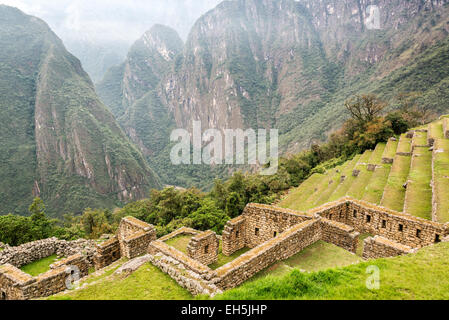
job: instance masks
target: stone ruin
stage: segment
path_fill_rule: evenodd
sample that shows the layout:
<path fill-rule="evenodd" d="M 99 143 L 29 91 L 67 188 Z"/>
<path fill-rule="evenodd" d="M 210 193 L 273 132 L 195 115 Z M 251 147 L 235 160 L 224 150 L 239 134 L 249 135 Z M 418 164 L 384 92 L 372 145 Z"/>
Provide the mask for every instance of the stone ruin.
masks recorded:
<path fill-rule="evenodd" d="M 3 246 L 4 250 L 0 251 L 0 300 L 25 300 L 53 295 L 67 289 L 72 282 L 88 275 L 89 268 L 93 267 L 97 270 L 104 268 L 122 257 L 132 259 L 146 253 L 149 243 L 156 239 L 156 232 L 153 226 L 131 217 L 126 217 L 121 221 L 117 235 L 100 244 L 90 240 L 65 241 L 54 238 L 36 241 L 16 247 Z M 51 265 L 49 271 L 36 277 L 29 276 L 18 268 L 38 260 L 54 255 L 66 258 Z"/>
<path fill-rule="evenodd" d="M 122 257 L 133 259 L 124 269 L 134 271 L 144 262 L 149 261 L 171 277 L 180 285 L 195 295 L 202 294 L 213 295 L 238 286 L 259 272 L 277 262 L 291 257 L 316 242 L 321 240 L 338 246 L 353 253 L 357 251 L 360 233 L 375 235 L 364 240 L 363 259 L 371 259 L 394 256 L 412 253 L 423 247 L 449 239 L 449 225 L 426 220 L 347 197 L 305 212 L 301 212 L 260 204 L 248 204 L 242 215 L 229 221 L 226 225 L 222 234 L 222 254 L 229 256 L 244 248 L 252 249 L 214 271 L 208 266 L 217 261 L 220 237 L 212 231 L 201 232 L 190 228 L 183 227 L 157 240 L 155 227 L 131 217 L 123 218 L 116 235 L 103 243 L 94 245 L 85 239 L 74 242 L 65 242 L 55 239 L 48 239 L 14 248 L 6 246 L 0 253 L 0 292 L 2 299 L 28 299 L 46 296 L 65 290 L 67 278 L 76 266 L 82 276 L 87 275 L 89 267 L 94 266 L 97 270 L 105 267 Z M 56 253 L 66 256 L 78 252 L 68 258 L 52 265 L 50 271 L 37 277 L 32 277 L 20 271 L 18 267 L 40 258 Z M 192 237 L 184 253 L 165 242 L 180 235 L 188 235 Z M 36 253 L 32 248 L 40 248 Z M 45 243 L 58 244 L 52 246 Z"/>

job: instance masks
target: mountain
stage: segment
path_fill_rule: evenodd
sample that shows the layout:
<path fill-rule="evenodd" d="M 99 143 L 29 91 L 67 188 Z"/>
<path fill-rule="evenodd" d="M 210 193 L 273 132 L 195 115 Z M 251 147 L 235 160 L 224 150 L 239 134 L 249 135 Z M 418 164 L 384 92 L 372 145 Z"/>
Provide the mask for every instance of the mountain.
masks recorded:
<path fill-rule="evenodd" d="M 47 206 L 47 211 L 53 215 L 59 215 L 68 212 L 80 212 L 87 207 L 113 207 L 123 202 L 144 197 L 151 187 L 160 188 L 159 180 L 137 148 L 132 145 L 109 111 L 97 97 L 91 80 L 83 70 L 79 61 L 67 51 L 60 40 L 43 21 L 23 13 L 16 8 L 0 5 L 0 44 L 2 49 L 0 53 L 0 180 L 0 207 L 2 213 L 25 214 L 33 196 L 40 196 Z"/>
<path fill-rule="evenodd" d="M 372 92 L 391 102 L 400 92 L 421 92 L 420 106 L 437 114 L 449 111 L 449 67 L 447 63 L 449 56 L 449 11 L 447 0 L 412 0 L 376 1 L 380 22 L 380 29 L 370 27 L 367 21 L 371 18 L 370 4 L 357 0 L 334 1 L 290 0 L 239 0 L 223 2 L 200 18 L 192 28 L 182 52 L 172 61 L 170 71 L 164 75 L 145 103 L 128 99 L 117 104 L 107 99 L 111 92 L 123 92 L 128 85 L 122 78 L 112 76 L 115 82 L 106 77 L 100 90 L 104 101 L 117 116 L 123 113 L 135 114 L 136 109 L 142 110 L 141 115 L 154 119 L 154 128 L 167 127 L 167 119 L 177 127 L 190 128 L 193 120 L 201 120 L 204 128 L 277 128 L 280 132 L 280 147 L 283 152 L 295 152 L 308 147 L 316 141 L 324 141 L 332 131 L 337 129 L 347 117 L 343 102 L 354 94 Z M 137 121 L 131 121 L 120 121 L 125 130 L 143 151 L 155 149 L 154 142 L 149 142 L 155 133 L 150 127 L 142 132 Z M 158 167 L 164 182 L 172 184 L 168 179 L 177 179 L 166 172 L 174 172 L 170 165 Z M 164 113 L 163 123 L 157 125 L 158 119 L 152 113 L 152 108 Z M 165 152 L 169 141 L 167 136 L 158 148 Z M 188 169 L 190 175 L 204 174 L 204 168 L 197 170 Z M 109 70 L 109 75 L 123 72 L 123 66 Z M 133 92 L 144 92 L 148 87 L 144 82 Z M 219 168 L 213 168 L 207 175 L 214 178 Z M 148 68 L 147 61 L 140 59 L 141 70 Z M 136 71 L 127 78 L 143 78 Z M 176 177 L 185 169 L 178 169 Z M 153 60 L 154 68 L 160 64 Z M 224 169 L 220 173 L 230 172 Z M 142 104 L 147 105 L 143 111 Z"/>

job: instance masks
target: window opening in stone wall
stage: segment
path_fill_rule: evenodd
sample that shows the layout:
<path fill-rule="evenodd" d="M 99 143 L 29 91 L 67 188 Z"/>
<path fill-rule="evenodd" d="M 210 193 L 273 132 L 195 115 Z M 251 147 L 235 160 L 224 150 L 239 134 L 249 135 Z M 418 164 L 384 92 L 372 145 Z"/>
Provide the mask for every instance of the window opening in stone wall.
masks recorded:
<path fill-rule="evenodd" d="M 382 228 L 386 228 L 387 221 L 386 220 L 382 220 Z"/>
<path fill-rule="evenodd" d="M 209 252 L 209 245 L 206 245 L 204 250 L 205 254 L 208 254 Z"/>
<path fill-rule="evenodd" d="M 366 217 L 366 222 L 369 223 L 371 222 L 371 217 L 372 216 L 368 215 Z"/>
<path fill-rule="evenodd" d="M 0 293 L 0 300 L 6 300 L 7 299 L 6 292 L 2 290 Z"/>
<path fill-rule="evenodd" d="M 399 227 L 398 229 L 401 233 L 403 230 L 403 225 L 401 224 L 399 224 Z"/>
<path fill-rule="evenodd" d="M 353 213 L 353 217 L 356 218 L 357 218 L 357 210 L 354 210 Z"/>
<path fill-rule="evenodd" d="M 236 231 L 235 236 L 237 239 L 239 236 L 239 231 Z"/>
<path fill-rule="evenodd" d="M 277 237 L 277 233 L 276 230 L 273 234 L 273 237 Z"/>
<path fill-rule="evenodd" d="M 421 231 L 422 230 L 418 229 L 416 231 L 416 236 L 417 238 L 421 238 Z"/>
<path fill-rule="evenodd" d="M 258 236 L 259 234 L 259 228 L 255 228 L 255 235 Z"/>
<path fill-rule="evenodd" d="M 332 214 L 329 214 L 329 220 L 332 220 Z"/>
<path fill-rule="evenodd" d="M 437 243 L 441 242 L 440 237 L 439 233 L 438 235 L 437 233 L 435 236 L 435 243 Z"/>

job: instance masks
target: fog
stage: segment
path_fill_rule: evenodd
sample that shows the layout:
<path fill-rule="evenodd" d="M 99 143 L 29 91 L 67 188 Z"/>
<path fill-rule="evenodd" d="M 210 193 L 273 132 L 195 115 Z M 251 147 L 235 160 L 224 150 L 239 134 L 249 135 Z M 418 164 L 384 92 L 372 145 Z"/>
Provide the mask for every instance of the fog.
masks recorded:
<path fill-rule="evenodd" d="M 117 40 L 131 42 L 139 37 L 155 23 L 159 23 L 170 26 L 177 30 L 182 38 L 185 39 L 191 27 L 197 18 L 218 4 L 221 0 L 88 0 L 0 0 L 0 3 L 16 7 L 29 14 L 34 15 L 45 20 L 58 35 L 63 38 L 69 35 L 73 36 L 77 35 L 93 40 L 104 41 Z"/>
<path fill-rule="evenodd" d="M 201 15 L 214 8 L 221 0 L 56 0 L 0 0 L 0 4 L 4 4 L 16 7 L 28 14 L 39 17 L 48 23 L 53 30 L 64 42 L 67 48 L 81 60 L 84 67 L 95 81 L 99 81 L 107 69 L 111 66 L 119 63 L 124 59 L 131 44 L 153 25 L 157 23 L 169 26 L 177 30 L 181 37 L 185 40 L 192 26 Z"/>

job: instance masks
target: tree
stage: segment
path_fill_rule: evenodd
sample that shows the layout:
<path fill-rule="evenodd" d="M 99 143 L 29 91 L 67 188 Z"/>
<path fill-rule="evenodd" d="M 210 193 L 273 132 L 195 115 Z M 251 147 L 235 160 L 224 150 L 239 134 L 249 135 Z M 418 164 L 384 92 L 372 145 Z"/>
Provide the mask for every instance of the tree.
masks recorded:
<path fill-rule="evenodd" d="M 376 118 L 381 115 L 382 111 L 386 108 L 387 104 L 383 101 L 379 99 L 373 94 L 364 94 L 358 95 L 345 102 L 345 106 L 351 115 L 352 119 L 356 120 L 360 124 L 364 124 L 368 122 L 372 121 Z"/>
<path fill-rule="evenodd" d="M 36 240 L 40 239 L 44 239 L 52 236 L 52 234 L 56 220 L 52 220 L 48 219 L 45 213 L 45 206 L 42 200 L 38 196 L 33 201 L 29 208 L 31 222 L 32 234 L 34 239 Z"/>
<path fill-rule="evenodd" d="M 199 209 L 189 216 L 192 221 L 193 227 L 200 230 L 206 230 L 211 229 L 220 234 L 225 225 L 230 219 L 225 213 L 216 206 L 214 201 L 210 198 L 206 198 L 201 201 L 201 205 Z"/>

